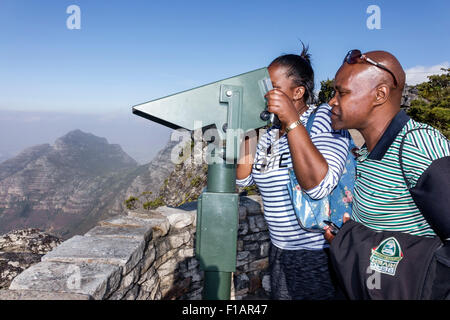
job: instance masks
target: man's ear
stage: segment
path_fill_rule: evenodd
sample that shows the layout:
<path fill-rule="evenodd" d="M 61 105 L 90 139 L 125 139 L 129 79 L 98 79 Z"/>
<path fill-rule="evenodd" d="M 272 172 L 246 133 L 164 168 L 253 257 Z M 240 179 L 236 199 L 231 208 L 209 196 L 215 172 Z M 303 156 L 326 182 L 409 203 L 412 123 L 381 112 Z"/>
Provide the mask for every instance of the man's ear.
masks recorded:
<path fill-rule="evenodd" d="M 376 106 L 384 104 L 388 99 L 390 95 L 390 88 L 388 85 L 384 84 L 380 84 L 380 85 L 376 87 L 374 105 Z"/>
<path fill-rule="evenodd" d="M 297 86 L 299 87 L 294 88 L 294 92 L 293 99 L 294 101 L 302 99 L 305 93 L 305 87 L 303 86 Z"/>

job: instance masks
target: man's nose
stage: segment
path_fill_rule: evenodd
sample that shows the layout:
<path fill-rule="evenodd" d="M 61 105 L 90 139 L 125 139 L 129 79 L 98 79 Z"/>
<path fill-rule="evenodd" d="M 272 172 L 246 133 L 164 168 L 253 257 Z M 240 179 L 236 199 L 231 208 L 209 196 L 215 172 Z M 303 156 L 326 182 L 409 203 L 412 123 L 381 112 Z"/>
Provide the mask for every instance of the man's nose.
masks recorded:
<path fill-rule="evenodd" d="M 333 95 L 333 96 L 328 103 L 330 106 L 334 106 L 335 105 L 337 101 L 335 97 L 335 95 Z"/>

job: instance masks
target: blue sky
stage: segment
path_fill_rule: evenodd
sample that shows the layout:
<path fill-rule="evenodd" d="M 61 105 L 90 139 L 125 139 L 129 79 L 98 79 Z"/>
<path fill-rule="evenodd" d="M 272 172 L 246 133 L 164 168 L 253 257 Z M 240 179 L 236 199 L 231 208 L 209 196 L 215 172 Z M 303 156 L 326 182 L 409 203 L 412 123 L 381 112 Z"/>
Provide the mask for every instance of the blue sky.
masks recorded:
<path fill-rule="evenodd" d="M 250 1 L 210 1 L 70 0 L 0 0 L 0 110 L 47 111 L 102 114 L 107 113 L 130 112 L 131 106 L 159 97 L 265 66 L 280 54 L 300 52 L 300 39 L 310 45 L 317 86 L 320 80 L 333 77 L 348 49 L 358 48 L 364 51 L 383 49 L 396 55 L 405 69 L 423 66 L 420 72 L 449 61 L 450 2 L 446 0 L 408 1 L 349 0 L 333 1 L 318 0 L 314 1 Z M 66 8 L 73 3 L 81 8 L 81 30 L 68 30 Z M 369 14 L 365 12 L 369 5 L 378 5 L 381 10 L 381 30 L 369 30 L 365 24 Z"/>

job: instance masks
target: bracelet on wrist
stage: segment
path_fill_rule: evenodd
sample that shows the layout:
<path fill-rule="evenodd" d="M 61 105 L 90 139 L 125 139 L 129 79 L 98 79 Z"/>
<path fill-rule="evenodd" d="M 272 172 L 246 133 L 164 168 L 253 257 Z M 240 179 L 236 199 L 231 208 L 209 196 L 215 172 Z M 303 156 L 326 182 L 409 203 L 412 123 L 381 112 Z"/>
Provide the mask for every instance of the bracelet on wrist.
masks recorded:
<path fill-rule="evenodd" d="M 300 119 L 292 123 L 288 126 L 285 129 L 286 134 L 293 130 L 295 128 L 299 125 L 302 124 Z"/>

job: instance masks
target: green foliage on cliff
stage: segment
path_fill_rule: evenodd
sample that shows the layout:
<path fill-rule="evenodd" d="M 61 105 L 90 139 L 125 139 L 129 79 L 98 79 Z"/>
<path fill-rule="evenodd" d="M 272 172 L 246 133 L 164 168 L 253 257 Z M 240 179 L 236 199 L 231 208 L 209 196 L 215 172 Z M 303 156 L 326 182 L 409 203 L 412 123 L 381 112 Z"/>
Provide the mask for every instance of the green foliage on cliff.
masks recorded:
<path fill-rule="evenodd" d="M 441 75 L 433 75 L 428 77 L 429 81 L 417 85 L 418 92 L 420 98 L 412 101 L 410 107 L 407 112 L 414 120 L 428 124 L 438 129 L 448 138 L 450 138 L 450 69 L 440 69 L 446 72 Z"/>
<path fill-rule="evenodd" d="M 134 210 L 138 208 L 139 200 L 137 197 L 131 196 L 124 202 L 124 203 L 127 209 L 132 210 Z"/>
<path fill-rule="evenodd" d="M 131 210 L 135 210 L 141 207 L 146 210 L 150 210 L 155 209 L 161 206 L 165 205 L 162 196 L 160 196 L 154 199 L 151 199 L 152 192 L 148 191 L 146 191 L 141 193 L 140 197 L 130 196 L 126 201 L 125 199 L 124 203 L 127 209 Z"/>
<path fill-rule="evenodd" d="M 146 210 L 150 210 L 155 209 L 161 206 L 164 206 L 165 204 L 161 196 L 153 200 L 143 203 L 143 208 Z"/>
<path fill-rule="evenodd" d="M 252 186 L 242 187 L 241 190 L 241 195 L 249 195 L 247 196 L 254 195 L 260 195 L 258 187 L 255 185 L 250 185 Z"/>

